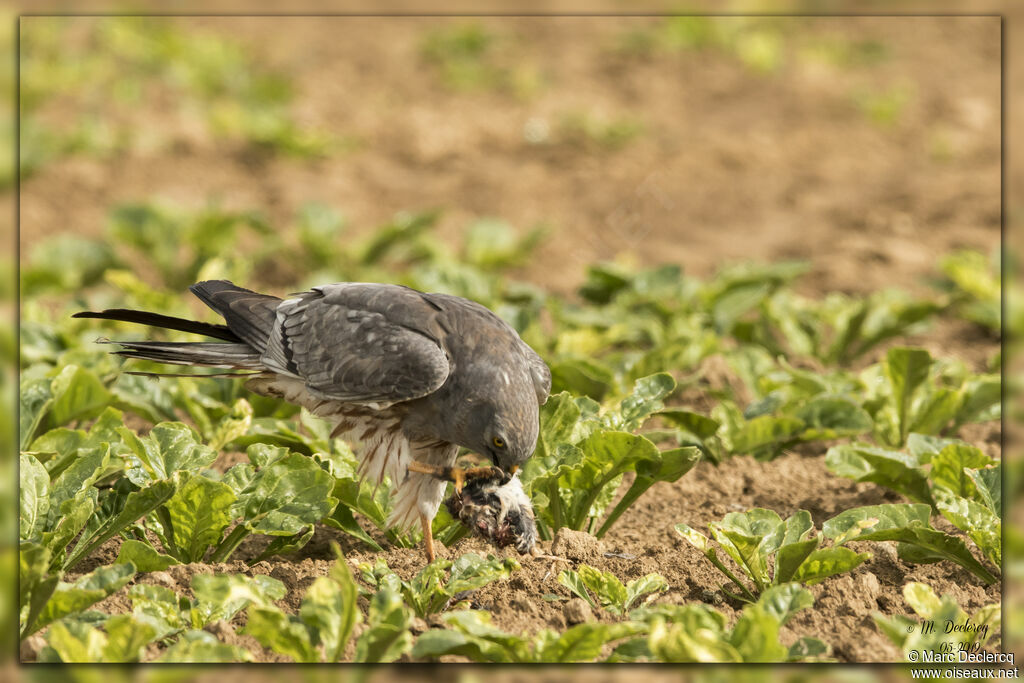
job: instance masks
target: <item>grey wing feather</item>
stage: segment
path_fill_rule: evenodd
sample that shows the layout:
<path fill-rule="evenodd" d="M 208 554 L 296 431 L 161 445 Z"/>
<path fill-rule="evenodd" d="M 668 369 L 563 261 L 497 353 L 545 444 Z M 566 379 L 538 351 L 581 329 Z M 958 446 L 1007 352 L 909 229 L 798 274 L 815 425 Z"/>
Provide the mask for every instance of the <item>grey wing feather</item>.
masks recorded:
<path fill-rule="evenodd" d="M 526 349 L 527 360 L 539 404 L 542 405 L 546 402 L 550 394 L 552 379 L 550 369 L 537 353 L 524 342 Z"/>
<path fill-rule="evenodd" d="M 276 320 L 276 310 L 282 301 L 277 297 L 258 293 L 237 286 L 227 280 L 211 280 L 197 283 L 191 286 L 190 290 L 211 308 L 223 316 L 229 330 L 259 352 L 263 352 L 267 347 L 270 334 Z"/>
<path fill-rule="evenodd" d="M 435 312 L 416 292 L 398 286 L 347 283 L 321 287 L 280 304 L 276 311 L 276 322 L 261 360 L 269 368 L 304 380 L 310 390 L 326 398 L 350 402 L 393 403 L 421 397 L 436 391 L 446 380 L 450 371 L 450 363 L 431 325 Z"/>

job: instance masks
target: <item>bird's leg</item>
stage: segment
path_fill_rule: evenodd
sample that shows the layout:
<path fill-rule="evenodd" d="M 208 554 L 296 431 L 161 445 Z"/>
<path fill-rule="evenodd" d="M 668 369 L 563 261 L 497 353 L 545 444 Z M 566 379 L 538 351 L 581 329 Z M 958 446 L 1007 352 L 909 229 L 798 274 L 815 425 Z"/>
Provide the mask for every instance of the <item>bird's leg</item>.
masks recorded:
<path fill-rule="evenodd" d="M 489 479 L 496 478 L 506 479 L 506 475 L 502 470 L 494 466 L 485 466 L 464 468 L 458 467 L 447 467 L 427 464 L 414 461 L 407 466 L 409 471 L 428 474 L 445 481 L 452 481 L 455 485 L 455 491 L 460 492 L 467 481 L 479 478 Z"/>
<path fill-rule="evenodd" d="M 425 515 L 421 515 L 421 523 L 423 534 L 423 538 L 428 565 L 435 560 L 435 553 L 433 541 L 431 522 Z"/>

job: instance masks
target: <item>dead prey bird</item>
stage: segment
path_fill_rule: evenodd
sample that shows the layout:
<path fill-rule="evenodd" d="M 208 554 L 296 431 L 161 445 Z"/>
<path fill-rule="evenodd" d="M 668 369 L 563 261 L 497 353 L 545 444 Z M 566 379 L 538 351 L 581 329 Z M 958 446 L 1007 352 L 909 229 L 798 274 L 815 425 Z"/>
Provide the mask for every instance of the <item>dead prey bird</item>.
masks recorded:
<path fill-rule="evenodd" d="M 165 363 L 248 371 L 247 388 L 259 394 L 283 398 L 335 423 L 332 434 L 359 443 L 360 475 L 377 484 L 386 476 L 392 481 L 393 509 L 387 524 L 404 529 L 421 524 L 428 561 L 435 559 L 430 524 L 440 505 L 447 484 L 434 473 L 445 467 L 463 499 L 476 500 L 478 487 L 462 488 L 478 473 L 453 467 L 460 445 L 486 457 L 505 474 L 512 475 L 533 452 L 539 431 L 538 406 L 546 401 L 552 381 L 548 367 L 506 322 L 479 304 L 457 296 L 424 293 L 401 286 L 365 283 L 342 283 L 320 286 L 285 299 L 249 291 L 222 279 L 194 284 L 190 291 L 224 318 L 225 324 L 211 324 L 147 312 L 123 309 L 76 313 L 75 317 L 108 319 L 200 334 L 219 342 L 117 341 L 119 355 Z M 499 502 L 492 538 L 508 539 L 503 525 L 513 522 Z"/>
<path fill-rule="evenodd" d="M 496 467 L 479 467 L 464 470 L 464 475 L 468 480 L 465 486 L 456 481 L 455 492 L 444 502 L 450 514 L 475 533 L 499 547 L 514 546 L 521 555 L 534 551 L 537 534 L 535 520 L 531 502 L 525 493 L 517 475 L 509 475 Z M 409 470 L 431 474 L 443 480 L 454 480 L 450 468 L 433 468 L 412 462 Z"/>

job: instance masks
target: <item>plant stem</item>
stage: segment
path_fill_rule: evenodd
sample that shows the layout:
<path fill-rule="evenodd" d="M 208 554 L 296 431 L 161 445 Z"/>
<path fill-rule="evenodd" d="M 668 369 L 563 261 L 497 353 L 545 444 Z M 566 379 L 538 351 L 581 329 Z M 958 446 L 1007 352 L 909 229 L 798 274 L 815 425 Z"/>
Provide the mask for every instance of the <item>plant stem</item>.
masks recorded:
<path fill-rule="evenodd" d="M 705 555 L 713 564 L 738 586 L 750 602 L 756 602 L 756 598 L 750 590 L 717 558 L 717 556 L 711 548 Z"/>
<path fill-rule="evenodd" d="M 229 534 L 215 549 L 210 559 L 210 563 L 225 562 L 250 532 L 243 524 L 238 524 Z"/>
<path fill-rule="evenodd" d="M 597 538 L 602 538 L 623 513 L 654 483 L 653 479 L 637 477 L 633 484 L 622 497 L 619 502 L 607 517 L 602 525 L 595 534 Z"/>

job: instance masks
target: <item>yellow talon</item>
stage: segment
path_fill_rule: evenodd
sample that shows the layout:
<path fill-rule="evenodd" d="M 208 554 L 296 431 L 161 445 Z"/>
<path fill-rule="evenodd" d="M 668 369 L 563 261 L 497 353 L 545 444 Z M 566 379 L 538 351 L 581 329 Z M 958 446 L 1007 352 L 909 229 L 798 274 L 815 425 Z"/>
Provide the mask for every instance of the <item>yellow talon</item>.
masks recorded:
<path fill-rule="evenodd" d="M 504 478 L 504 473 L 499 468 L 492 466 L 486 466 L 466 468 L 456 467 L 445 467 L 421 463 L 414 461 L 409 464 L 408 471 L 431 475 L 439 479 L 453 482 L 457 493 L 461 493 L 463 488 L 468 480 L 483 478 L 489 479 Z"/>

